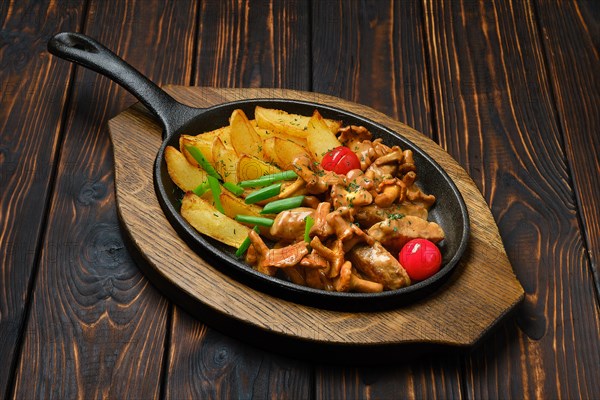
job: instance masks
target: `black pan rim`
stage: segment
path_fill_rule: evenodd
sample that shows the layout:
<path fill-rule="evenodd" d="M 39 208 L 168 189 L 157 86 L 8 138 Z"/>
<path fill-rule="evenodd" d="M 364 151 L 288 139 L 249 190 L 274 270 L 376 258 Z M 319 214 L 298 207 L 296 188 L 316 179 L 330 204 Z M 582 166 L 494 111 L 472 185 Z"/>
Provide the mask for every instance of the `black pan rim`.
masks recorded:
<path fill-rule="evenodd" d="M 399 289 L 374 293 L 332 292 L 303 286 L 278 278 L 265 275 L 253 269 L 241 261 L 216 248 L 206 237 L 198 232 L 184 220 L 179 211 L 169 200 L 169 196 L 161 180 L 161 172 L 165 167 L 164 150 L 172 139 L 180 136 L 183 132 L 166 132 L 165 138 L 157 154 L 154 166 L 154 185 L 157 197 L 162 209 L 170 223 L 180 236 L 192 250 L 214 267 L 247 285 L 261 291 L 293 302 L 325 309 L 341 309 L 347 311 L 379 310 L 408 304 L 432 294 L 443 284 L 454 271 L 467 247 L 470 230 L 470 223 L 467 208 L 462 195 L 453 181 L 443 168 L 426 152 L 410 140 L 382 124 L 349 111 L 325 104 L 303 100 L 272 98 L 256 98 L 239 100 L 218 104 L 204 109 L 199 118 L 216 111 L 244 106 L 267 105 L 291 105 L 316 108 L 326 117 L 331 114 L 346 116 L 358 120 L 376 128 L 378 136 L 381 132 L 402 144 L 403 148 L 408 147 L 429 163 L 444 180 L 457 200 L 463 228 L 461 234 L 459 246 L 450 260 L 444 264 L 439 272 L 427 279 Z M 221 268 L 221 262 L 235 269 Z"/>

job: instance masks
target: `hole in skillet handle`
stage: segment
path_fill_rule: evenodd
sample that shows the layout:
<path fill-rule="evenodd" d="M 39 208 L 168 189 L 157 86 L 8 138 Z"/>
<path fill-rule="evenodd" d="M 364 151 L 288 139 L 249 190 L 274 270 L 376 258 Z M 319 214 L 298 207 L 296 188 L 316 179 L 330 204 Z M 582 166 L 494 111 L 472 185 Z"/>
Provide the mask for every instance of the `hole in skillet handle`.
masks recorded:
<path fill-rule="evenodd" d="M 469 234 L 469 219 L 465 203 L 455 184 L 439 164 L 414 144 L 394 131 L 361 116 L 336 108 L 311 102 L 275 99 L 253 99 L 222 104 L 207 109 L 165 140 L 158 153 L 154 169 L 154 181 L 157 197 L 167 218 L 177 232 L 190 248 L 220 271 L 257 290 L 293 302 L 319 308 L 353 312 L 376 311 L 403 306 L 432 295 L 450 276 L 455 269 L 466 247 Z M 164 147 L 171 145 L 177 148 L 180 134 L 194 135 L 227 125 L 234 109 L 241 109 L 251 118 L 254 114 L 254 109 L 256 105 L 284 110 L 291 113 L 310 115 L 316 109 L 326 118 L 342 120 L 345 125 L 363 125 L 377 138 L 381 138 L 389 146 L 396 145 L 413 151 L 417 168 L 418 185 L 426 192 L 435 195 L 437 199 L 429 214 L 429 220 L 437 222 L 445 231 L 446 237 L 440 246 L 443 257 L 442 269 L 432 277 L 404 288 L 380 293 L 349 293 L 331 292 L 298 285 L 282 279 L 265 275 L 256 271 L 235 256 L 235 249 L 199 233 L 184 220 L 179 211 L 182 192 L 170 179 L 164 158 Z"/>

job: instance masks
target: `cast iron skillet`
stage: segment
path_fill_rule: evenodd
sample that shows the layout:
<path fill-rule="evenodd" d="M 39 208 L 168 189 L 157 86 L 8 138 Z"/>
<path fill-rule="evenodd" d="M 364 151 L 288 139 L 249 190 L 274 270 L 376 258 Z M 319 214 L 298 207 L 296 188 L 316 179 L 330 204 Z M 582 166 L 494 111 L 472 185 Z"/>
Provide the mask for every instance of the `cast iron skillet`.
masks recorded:
<path fill-rule="evenodd" d="M 178 102 L 130 65 L 92 38 L 77 33 L 63 32 L 52 37 L 48 44 L 48 50 L 55 55 L 93 70 L 121 85 L 141 101 L 157 118 L 163 126 L 163 142 L 157 154 L 154 166 L 154 187 L 159 202 L 166 216 L 174 228 L 190 247 L 217 268 L 246 284 L 264 292 L 292 301 L 316 307 L 349 310 L 376 310 L 399 306 L 419 299 L 430 294 L 444 282 L 455 268 L 466 247 L 469 233 L 469 219 L 465 204 L 460 193 L 450 178 L 438 164 L 423 151 L 405 138 L 379 124 L 355 114 L 329 106 L 304 101 L 273 99 L 255 99 L 236 101 L 202 109 L 189 107 Z M 165 147 L 170 145 L 178 148 L 180 134 L 196 134 L 212 130 L 226 125 L 233 110 L 241 109 L 251 118 L 256 105 L 285 110 L 291 113 L 310 115 L 316 108 L 326 118 L 342 120 L 344 124 L 363 125 L 376 137 L 381 137 L 388 146 L 396 144 L 405 149 L 412 149 L 417 167 L 418 183 L 425 192 L 435 195 L 438 200 L 430 211 L 429 218 L 441 225 L 447 236 L 441 244 L 443 263 L 440 272 L 428 279 L 405 288 L 373 294 L 329 292 L 297 285 L 284 280 L 259 273 L 234 256 L 235 250 L 199 233 L 182 218 L 179 212 L 179 204 L 182 194 L 169 178 L 164 157 Z"/>

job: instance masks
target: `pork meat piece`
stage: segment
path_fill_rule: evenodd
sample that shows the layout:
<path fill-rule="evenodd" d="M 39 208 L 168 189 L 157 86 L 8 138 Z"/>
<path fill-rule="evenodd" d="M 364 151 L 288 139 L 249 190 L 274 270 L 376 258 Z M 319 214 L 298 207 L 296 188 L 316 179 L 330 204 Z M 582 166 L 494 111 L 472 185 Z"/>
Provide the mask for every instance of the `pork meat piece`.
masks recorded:
<path fill-rule="evenodd" d="M 383 285 L 385 289 L 393 290 L 410 285 L 411 281 L 407 273 L 396 258 L 379 243 L 377 242 L 372 246 L 364 244 L 354 246 L 347 254 L 348 261 L 351 261 L 353 266 L 367 278 Z"/>
<path fill-rule="evenodd" d="M 426 239 L 436 243 L 444 239 L 445 235 L 441 227 L 436 222 L 429 222 L 418 217 L 408 215 L 395 219 L 387 219 L 373 225 L 368 231 L 368 235 L 377 241 L 381 242 L 387 249 L 394 252 L 399 251 L 410 239 L 421 238 Z"/>
<path fill-rule="evenodd" d="M 390 207 L 386 208 L 381 208 L 374 204 L 370 204 L 370 205 L 358 208 L 355 217 L 355 221 L 358 222 L 363 229 L 369 228 L 376 223 L 383 221 L 391 217 L 394 218 L 398 218 L 402 216 L 414 216 L 426 220 L 429 212 L 424 208 L 420 206 L 412 204 L 394 204 Z"/>
<path fill-rule="evenodd" d="M 305 220 L 307 216 L 315 217 L 314 216 L 315 209 L 304 207 L 301 207 L 284 211 L 278 214 L 275 219 L 273 224 L 270 229 L 270 234 L 274 237 L 280 240 L 290 241 L 294 241 L 304 235 L 305 225 Z"/>

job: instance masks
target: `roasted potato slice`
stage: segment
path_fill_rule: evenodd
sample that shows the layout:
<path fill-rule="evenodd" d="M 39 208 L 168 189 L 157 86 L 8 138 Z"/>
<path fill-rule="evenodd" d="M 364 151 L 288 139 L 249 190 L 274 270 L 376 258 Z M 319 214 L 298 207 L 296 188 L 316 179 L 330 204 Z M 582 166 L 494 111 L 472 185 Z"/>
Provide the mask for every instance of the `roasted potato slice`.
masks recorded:
<path fill-rule="evenodd" d="M 237 167 L 239 158 L 233 149 L 228 149 L 224 144 L 221 139 L 217 137 L 214 141 L 212 147 L 212 152 L 213 166 L 225 182 L 237 183 Z"/>
<path fill-rule="evenodd" d="M 225 126 L 208 132 L 196 135 L 181 135 L 179 142 L 180 146 L 180 151 L 183 153 L 190 163 L 197 166 L 197 163 L 191 155 L 185 150 L 185 146 L 193 146 L 199 149 L 205 157 L 212 165 L 213 161 L 212 148 L 215 139 L 218 137 L 227 149 L 232 149 L 230 135 L 230 126 Z"/>
<path fill-rule="evenodd" d="M 260 159 L 244 154 L 239 159 L 237 167 L 237 177 L 239 181 L 249 180 L 254 179 L 260 178 L 262 176 L 277 173 L 282 170 L 275 166 Z"/>
<path fill-rule="evenodd" d="M 332 149 L 341 146 L 341 144 L 335 135 L 328 128 L 323 118 L 317 110 L 315 110 L 308 123 L 307 130 L 307 145 L 311 155 L 316 161 L 320 162 L 325 154 Z"/>
<path fill-rule="evenodd" d="M 182 200 L 181 213 L 183 217 L 198 231 L 228 245 L 236 248 L 240 246 L 247 236 L 250 229 L 216 210 L 209 202 L 197 196 L 191 192 L 187 192 Z"/>
<path fill-rule="evenodd" d="M 225 214 L 231 218 L 235 218 L 235 216 L 239 214 L 253 216 L 261 216 L 260 212 L 263 208 L 253 204 L 246 204 L 242 198 L 236 196 L 232 193 L 225 189 L 221 193 L 220 198 Z"/>
<path fill-rule="evenodd" d="M 220 201 L 226 216 L 233 219 L 238 215 L 244 215 L 262 217 L 260 212 L 263 208 L 255 204 L 246 204 L 242 198 L 236 196 L 225 188 L 221 187 Z M 201 196 L 201 197 L 211 205 L 214 206 L 214 197 L 210 191 Z M 269 227 L 259 226 L 260 234 L 271 239 L 272 237 L 269 232 Z"/>
<path fill-rule="evenodd" d="M 310 157 L 309 153 L 307 152 L 305 148 L 292 141 L 286 140 L 275 136 L 274 143 L 274 147 L 276 150 L 274 154 L 274 162 L 280 167 L 285 170 L 293 169 L 291 165 L 293 160 L 301 154 L 305 154 Z"/>
<path fill-rule="evenodd" d="M 230 133 L 231 145 L 238 155 L 247 154 L 259 158 L 263 158 L 262 142 L 261 138 L 252 125 L 242 110 L 234 110 L 230 118 Z"/>
<path fill-rule="evenodd" d="M 276 137 L 293 141 L 302 146 L 306 146 L 306 139 L 301 137 L 294 136 L 278 131 L 256 127 L 255 126 L 255 130 L 263 142 L 271 138 Z"/>
<path fill-rule="evenodd" d="M 276 150 L 275 145 L 275 141 L 276 137 L 274 136 L 263 140 L 263 156 L 264 156 L 263 160 L 268 163 L 273 163 L 275 160 Z"/>
<path fill-rule="evenodd" d="M 191 191 L 207 180 L 207 173 L 196 165 L 192 165 L 180 151 L 170 145 L 165 148 L 165 161 L 166 159 L 168 173 L 175 184 L 184 191 Z"/>
<path fill-rule="evenodd" d="M 310 117 L 296 114 L 291 114 L 281 110 L 265 108 L 258 106 L 255 109 L 255 114 L 256 124 L 261 128 L 268 129 L 274 131 L 301 138 L 306 138 L 307 134 L 307 127 Z M 331 132 L 335 134 L 341 126 L 341 121 L 329 120 L 325 120 L 326 125 Z"/>
<path fill-rule="evenodd" d="M 295 143 L 304 148 L 308 147 L 307 146 L 307 142 L 305 138 L 301 138 L 279 132 L 274 132 L 274 130 L 272 134 L 274 138 L 275 137 L 285 140 L 294 142 Z"/>
<path fill-rule="evenodd" d="M 187 145 L 188 146 L 196 147 L 202 153 L 209 163 L 213 164 L 212 145 L 214 138 L 197 136 L 181 135 L 180 140 L 179 138 L 180 151 L 185 157 L 189 163 L 195 166 L 199 166 L 197 162 L 186 149 Z"/>
<path fill-rule="evenodd" d="M 225 127 L 218 128 L 212 131 L 210 131 L 193 136 L 195 138 L 205 140 L 212 143 L 217 136 L 225 143 L 230 143 L 230 126 L 223 126 Z"/>
<path fill-rule="evenodd" d="M 255 118 L 254 120 L 250 120 L 250 122 L 257 133 L 263 139 L 268 138 L 273 132 L 272 130 L 264 128 L 259 126 Z"/>
<path fill-rule="evenodd" d="M 220 193 L 219 198 L 225 215 L 233 219 L 239 214 L 254 216 L 261 216 L 260 212 L 263 208 L 254 204 L 246 204 L 243 198 L 237 196 L 221 185 L 220 186 Z M 215 206 L 214 196 L 210 190 L 200 197 L 209 203 L 210 205 Z"/>

